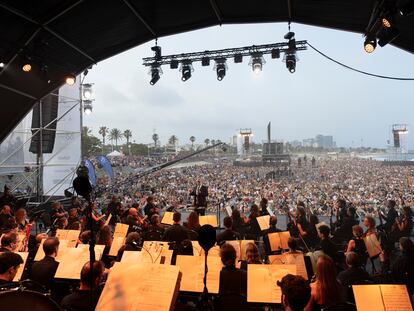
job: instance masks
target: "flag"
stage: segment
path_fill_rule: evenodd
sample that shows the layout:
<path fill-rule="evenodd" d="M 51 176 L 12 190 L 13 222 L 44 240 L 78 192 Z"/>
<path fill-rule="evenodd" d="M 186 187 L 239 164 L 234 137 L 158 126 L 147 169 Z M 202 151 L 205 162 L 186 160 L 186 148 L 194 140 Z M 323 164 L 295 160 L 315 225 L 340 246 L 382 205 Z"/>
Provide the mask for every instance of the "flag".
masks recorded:
<path fill-rule="evenodd" d="M 113 178 L 114 176 L 112 166 L 110 162 L 107 158 L 106 156 L 100 155 L 101 156 L 97 156 L 96 159 L 98 162 L 102 167 L 110 178 Z"/>
<path fill-rule="evenodd" d="M 96 176 L 95 169 L 93 163 L 89 160 L 84 160 L 84 166 L 88 168 L 88 172 L 89 180 L 92 186 L 95 187 L 96 185 Z"/>

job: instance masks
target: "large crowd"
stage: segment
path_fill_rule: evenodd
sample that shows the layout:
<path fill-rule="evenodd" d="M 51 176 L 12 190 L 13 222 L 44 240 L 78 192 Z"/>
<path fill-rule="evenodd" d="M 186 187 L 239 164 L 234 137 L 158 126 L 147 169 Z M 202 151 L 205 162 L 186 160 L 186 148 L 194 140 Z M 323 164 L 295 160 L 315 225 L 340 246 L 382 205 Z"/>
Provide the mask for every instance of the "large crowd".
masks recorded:
<path fill-rule="evenodd" d="M 254 168 L 235 167 L 228 160 L 216 161 L 208 164 L 165 169 L 137 178 L 136 173 L 117 173 L 114 178 L 100 177 L 91 201 L 87 202 L 82 198 L 73 197 L 69 207 L 54 201 L 50 213 L 50 227 L 47 232 L 37 232 L 39 218 L 45 220 L 44 215 L 27 216 L 24 208 L 17 205 L 9 190 L 1 199 L 0 228 L 4 234 L 1 240 L 0 259 L 0 288 L 9 289 L 16 285 L 12 280 L 23 261 L 15 251 L 30 252 L 22 279 L 29 278 L 38 285 L 37 290 L 51 293 L 51 298 L 65 310 L 90 310 L 89 300 L 84 299 L 93 292 L 93 306 L 97 303 L 105 279 L 115 262 L 122 260 L 123 252 L 145 250 L 145 241 L 165 241 L 174 252 L 170 263 L 175 265 L 176 255 L 196 255 L 192 241 L 197 240 L 200 228 L 200 220 L 194 195 L 196 185 L 206 185 L 208 189 L 206 214 L 215 214 L 220 208 L 226 216 L 217 231 L 216 239 L 223 267 L 220 274 L 219 295 L 212 298 L 214 303 L 209 308 L 228 310 L 237 306 L 239 310 L 271 308 L 281 308 L 285 310 L 318 310 L 333 306 L 352 307 L 355 302 L 350 286 L 356 284 L 405 284 L 410 295 L 414 294 L 414 247 L 411 238 L 412 231 L 413 181 L 411 166 L 385 166 L 380 162 L 354 158 L 334 160 L 319 158 L 313 161 L 302 156 L 299 161 L 293 161 L 292 176 L 280 178 L 269 178 L 272 167 Z M 258 306 L 246 303 L 248 264 L 272 264 L 269 256 L 281 253 L 285 256 L 303 254 L 313 260 L 313 268 L 307 269 L 307 276 L 287 275 L 281 280 L 282 303 L 278 306 L 266 304 Z M 79 282 L 63 284 L 53 278 L 59 263 L 56 259 L 60 241 L 55 236 L 58 229 L 80 230 L 77 244 L 87 244 L 93 241 L 104 246 L 103 257 L 93 265 L 92 273 L 88 262 L 79 273 Z M 114 228 L 118 222 L 129 226 L 125 242 L 115 255 L 109 254 L 113 241 Z M 179 294 L 176 304 L 176 310 L 197 310 L 205 307 L 199 301 Z M 286 230 L 290 236 L 285 247 L 274 249 L 269 235 Z M 237 255 L 234 245 L 226 242 L 243 239 L 254 241 L 245 247 L 243 255 Z M 162 220 L 166 210 L 173 213 L 172 222 L 166 225 Z M 45 257 L 39 261 L 33 260 L 41 244 Z M 262 216 L 267 216 L 267 228 L 263 229 L 257 219 Z M 375 255 L 368 244 L 368 240 L 377 245 Z M 289 218 L 286 224 L 281 222 L 281 216 Z M 37 231 L 32 230 L 33 222 Z"/>

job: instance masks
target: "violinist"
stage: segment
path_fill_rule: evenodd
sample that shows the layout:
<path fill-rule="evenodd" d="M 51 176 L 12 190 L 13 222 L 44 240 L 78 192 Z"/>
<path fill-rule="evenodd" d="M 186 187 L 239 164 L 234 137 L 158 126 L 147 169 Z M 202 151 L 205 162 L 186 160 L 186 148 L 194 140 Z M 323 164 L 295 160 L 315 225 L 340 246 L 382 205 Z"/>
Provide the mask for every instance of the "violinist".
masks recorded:
<path fill-rule="evenodd" d="M 334 235 L 334 239 L 337 243 L 341 243 L 342 242 L 347 241 L 352 238 L 353 234 L 352 235 L 352 230 L 353 226 L 358 224 L 359 223 L 356 219 L 356 211 L 355 207 L 351 206 L 346 210 L 346 215 L 343 219 L 340 225 L 338 226 L 333 234 Z"/>
<path fill-rule="evenodd" d="M 129 225 L 129 231 L 132 231 L 134 227 L 140 227 L 143 229 L 147 226 L 146 219 L 146 217 L 140 217 L 140 216 L 137 209 L 133 207 L 130 207 L 128 211 L 128 215 L 126 218 L 126 219 L 125 223 Z"/>
<path fill-rule="evenodd" d="M 379 230 L 384 229 L 388 233 L 390 233 L 394 224 L 395 223 L 398 216 L 398 214 L 395 208 L 396 204 L 396 200 L 388 200 L 387 203 L 388 211 L 386 216 L 384 216 L 380 211 L 379 214 L 380 219 L 385 221 L 385 225 L 384 223 L 383 225 L 378 227 Z"/>
<path fill-rule="evenodd" d="M 151 219 L 151 216 L 155 214 L 159 214 L 159 210 L 156 206 L 154 197 L 152 196 L 148 196 L 146 200 L 146 203 L 144 207 L 144 212 L 148 219 Z"/>
<path fill-rule="evenodd" d="M 243 214 L 245 223 L 248 228 L 247 231 L 247 235 L 252 239 L 256 239 L 259 234 L 260 236 L 261 231 L 260 227 L 256 218 L 260 216 L 259 207 L 255 204 L 253 204 L 250 209 L 250 213 L 248 218 L 246 218 Z"/>
<path fill-rule="evenodd" d="M 397 217 L 393 226 L 393 228 L 392 232 L 395 237 L 395 241 L 399 239 L 397 238 L 404 237 L 409 237 L 411 234 L 413 227 L 413 219 L 412 221 L 413 214 L 411 208 L 408 206 L 404 206 L 403 209 L 403 214 L 399 217 Z"/>

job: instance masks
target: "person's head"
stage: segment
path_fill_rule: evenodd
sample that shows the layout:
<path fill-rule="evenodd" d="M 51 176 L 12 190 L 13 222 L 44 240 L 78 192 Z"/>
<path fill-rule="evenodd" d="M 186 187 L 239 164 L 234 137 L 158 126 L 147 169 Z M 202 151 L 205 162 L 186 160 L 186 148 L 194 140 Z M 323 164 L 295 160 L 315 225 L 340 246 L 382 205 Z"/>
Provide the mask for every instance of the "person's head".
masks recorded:
<path fill-rule="evenodd" d="M 80 274 L 81 286 L 82 289 L 90 289 L 92 284 L 94 288 L 95 287 L 101 282 L 102 276 L 104 272 L 104 266 L 102 262 L 100 261 L 95 261 L 93 264 L 92 274 L 91 272 L 90 265 L 91 267 L 89 260 L 83 267 Z"/>
<path fill-rule="evenodd" d="M 246 261 L 249 263 L 255 264 L 256 263 L 261 263 L 260 254 L 259 256 L 259 251 L 255 243 L 248 243 L 246 246 L 245 250 L 246 254 Z"/>
<path fill-rule="evenodd" d="M 276 227 L 277 223 L 277 217 L 275 216 L 271 216 L 269 219 L 269 225 L 272 227 Z"/>
<path fill-rule="evenodd" d="M 339 284 L 336 279 L 336 273 L 335 264 L 333 260 L 329 256 L 325 255 L 320 255 L 317 260 L 316 277 L 318 284 L 323 304 L 330 304 L 335 301 L 340 297 L 341 292 L 341 288 Z"/>
<path fill-rule="evenodd" d="M 9 232 L 9 233 L 4 234 L 1 240 L 1 247 L 5 248 L 10 251 L 15 251 L 17 247 L 18 241 L 18 236 L 17 234 L 13 232 Z"/>
<path fill-rule="evenodd" d="M 54 237 L 50 237 L 46 239 L 43 244 L 43 249 L 46 256 L 49 256 L 54 257 L 57 255 L 59 246 L 59 242 L 58 238 Z"/>
<path fill-rule="evenodd" d="M 52 210 L 59 210 L 61 206 L 60 202 L 56 201 L 54 202 L 53 202 L 51 206 Z"/>
<path fill-rule="evenodd" d="M 319 228 L 319 237 L 323 239 L 328 238 L 330 233 L 330 228 L 326 225 L 321 225 Z"/>
<path fill-rule="evenodd" d="M 127 235 L 126 240 L 126 244 L 134 244 L 138 245 L 140 242 L 140 234 L 137 232 L 131 232 Z"/>
<path fill-rule="evenodd" d="M 70 217 L 74 218 L 78 216 L 78 213 L 77 208 L 73 208 L 69 209 L 69 217 Z"/>
<path fill-rule="evenodd" d="M 153 216 L 152 214 L 150 221 L 151 225 L 158 225 L 160 222 L 160 218 L 158 214 L 154 214 Z"/>
<path fill-rule="evenodd" d="M 174 212 L 173 217 L 173 219 L 174 223 L 179 224 L 181 220 L 181 213 L 179 212 Z"/>
<path fill-rule="evenodd" d="M 361 238 L 363 235 L 363 229 L 362 227 L 358 225 L 354 225 L 353 227 L 352 225 L 352 230 L 353 236 L 357 238 Z"/>
<path fill-rule="evenodd" d="M 399 241 L 400 249 L 403 254 L 411 256 L 414 256 L 414 245 L 411 239 L 407 237 L 401 237 Z"/>
<path fill-rule="evenodd" d="M 298 240 L 296 238 L 292 237 L 291 236 L 288 240 L 288 246 L 291 252 L 292 251 L 296 251 L 298 247 Z"/>
<path fill-rule="evenodd" d="M 112 236 L 111 229 L 109 225 L 104 225 L 100 230 L 98 235 L 99 235 L 98 239 L 97 244 L 110 246 L 110 244 L 112 241 Z"/>
<path fill-rule="evenodd" d="M 79 221 L 75 221 L 73 222 L 67 226 L 67 229 L 70 230 L 80 230 L 81 228 L 81 223 Z"/>
<path fill-rule="evenodd" d="M 130 208 L 128 211 L 128 215 L 135 217 L 139 216 L 138 215 L 138 212 L 136 208 Z"/>
<path fill-rule="evenodd" d="M 220 255 L 223 265 L 228 266 L 234 266 L 236 261 L 236 259 L 237 257 L 235 248 L 230 244 L 229 243 L 225 243 L 221 246 L 220 251 Z"/>
<path fill-rule="evenodd" d="M 231 218 L 234 219 L 240 219 L 241 217 L 240 211 L 238 209 L 234 209 L 232 210 L 232 214 Z"/>
<path fill-rule="evenodd" d="M 311 289 L 307 281 L 301 276 L 291 275 L 293 274 L 289 274 L 284 276 L 278 284 L 281 287 L 282 295 L 281 301 L 284 308 L 284 310 L 298 311 L 302 311 L 308 303 L 310 299 L 311 295 Z"/>
<path fill-rule="evenodd" d="M 391 199 L 387 201 L 387 207 L 390 208 L 390 209 L 395 207 L 396 205 L 396 201 Z"/>
<path fill-rule="evenodd" d="M 405 215 L 409 217 L 412 217 L 412 210 L 410 206 L 404 206 L 403 209 L 404 216 Z"/>
<path fill-rule="evenodd" d="M 15 213 L 16 222 L 21 222 L 25 220 L 26 218 L 26 210 L 23 208 L 19 208 Z"/>
<path fill-rule="evenodd" d="M 363 221 L 364 225 L 365 226 L 369 229 L 371 229 L 375 228 L 375 219 L 371 216 L 366 216 Z"/>
<path fill-rule="evenodd" d="M 265 208 L 267 207 L 268 201 L 266 198 L 262 198 L 260 202 L 260 207 Z"/>
<path fill-rule="evenodd" d="M 189 214 L 187 221 L 188 226 L 191 227 L 195 227 L 199 226 L 199 216 L 197 212 L 193 211 Z"/>
<path fill-rule="evenodd" d="M 354 217 L 356 213 L 356 208 L 354 206 L 350 206 L 347 211 L 347 216 L 350 217 Z"/>
<path fill-rule="evenodd" d="M 304 207 L 300 206 L 298 206 L 297 211 L 297 215 L 300 217 L 306 217 L 306 212 Z"/>
<path fill-rule="evenodd" d="M 7 281 L 12 282 L 20 266 L 23 262 L 23 261 L 20 255 L 16 253 L 10 252 L 2 252 L 4 253 L 0 253 L 0 279 L 3 280 Z"/>
<path fill-rule="evenodd" d="M 1 214 L 10 214 L 11 209 L 10 206 L 7 205 L 3 205 L 3 206 L 1 210 Z"/>
<path fill-rule="evenodd" d="M 91 238 L 91 232 L 90 230 L 86 230 L 82 232 L 79 237 L 80 241 L 84 244 L 90 243 L 89 242 Z"/>
<path fill-rule="evenodd" d="M 341 211 L 342 210 L 346 209 L 346 201 L 343 199 L 338 199 L 336 202 L 337 209 L 338 207 Z"/>
<path fill-rule="evenodd" d="M 352 267 L 357 266 L 359 263 L 359 257 L 357 253 L 353 252 L 348 252 L 346 256 L 346 262 L 347 266 Z"/>
<path fill-rule="evenodd" d="M 56 225 L 57 229 L 66 229 L 66 228 L 68 224 L 68 219 L 66 217 L 62 217 L 58 219 L 57 218 Z"/>
<path fill-rule="evenodd" d="M 146 203 L 153 204 L 154 200 L 154 197 L 152 196 L 148 196 L 146 200 L 148 202 Z"/>
<path fill-rule="evenodd" d="M 259 207 L 255 204 L 254 203 L 251 207 L 250 211 L 251 213 L 251 215 L 258 216 L 259 214 Z"/>
<path fill-rule="evenodd" d="M 114 195 L 113 197 L 112 195 L 111 202 L 116 203 L 118 199 L 117 196 Z"/>
<path fill-rule="evenodd" d="M 226 229 L 230 229 L 232 228 L 233 222 L 232 218 L 228 216 L 226 216 L 223 221 L 224 226 Z"/>

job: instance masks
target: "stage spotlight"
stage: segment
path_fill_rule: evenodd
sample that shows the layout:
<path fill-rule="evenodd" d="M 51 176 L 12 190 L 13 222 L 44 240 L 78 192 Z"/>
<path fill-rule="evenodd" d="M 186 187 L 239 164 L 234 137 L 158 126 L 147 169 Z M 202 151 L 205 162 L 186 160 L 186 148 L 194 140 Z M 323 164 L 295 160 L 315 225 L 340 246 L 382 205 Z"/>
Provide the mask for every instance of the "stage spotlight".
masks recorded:
<path fill-rule="evenodd" d="M 290 73 L 294 73 L 296 69 L 296 58 L 295 54 L 289 54 L 287 55 L 286 56 L 286 67 L 289 71 Z"/>
<path fill-rule="evenodd" d="M 6 63 L 0 62 L 0 68 L 4 68 L 5 64 Z"/>
<path fill-rule="evenodd" d="M 226 59 L 217 59 L 215 65 L 214 69 L 216 70 L 217 76 L 217 80 L 220 81 L 225 77 L 226 73 L 227 66 L 226 63 Z"/>
<path fill-rule="evenodd" d="M 178 60 L 174 59 L 172 61 L 171 59 L 170 65 L 170 69 L 177 69 L 179 64 Z"/>
<path fill-rule="evenodd" d="M 370 35 L 367 35 L 364 44 L 364 49 L 367 53 L 371 53 L 375 50 L 377 41 L 375 37 Z"/>
<path fill-rule="evenodd" d="M 161 54 L 161 47 L 156 45 L 156 46 L 151 47 L 151 49 L 154 53 L 155 55 L 154 54 L 155 59 L 159 61 L 159 59 L 160 61 L 162 57 Z"/>
<path fill-rule="evenodd" d="M 184 81 L 186 81 L 191 78 L 192 73 L 193 69 L 191 62 L 187 62 L 189 61 L 183 63 L 181 68 L 182 76 L 181 80 Z"/>
<path fill-rule="evenodd" d="M 162 70 L 160 66 L 159 66 L 156 65 L 151 67 L 150 72 L 151 77 L 150 84 L 152 85 L 156 84 L 159 79 L 160 79 L 160 75 L 162 74 Z"/>
<path fill-rule="evenodd" d="M 382 47 L 391 42 L 396 38 L 398 37 L 400 33 L 398 29 L 394 27 L 389 27 L 391 28 L 384 28 L 379 32 L 378 37 L 378 45 Z"/>
<path fill-rule="evenodd" d="M 243 57 L 244 56 L 240 53 L 236 54 L 234 56 L 234 63 L 242 63 Z"/>
<path fill-rule="evenodd" d="M 88 115 L 92 113 L 93 106 L 92 104 L 92 100 L 86 100 L 82 101 L 83 103 L 83 109 L 86 115 Z"/>
<path fill-rule="evenodd" d="M 272 49 L 271 52 L 271 57 L 272 59 L 276 59 L 280 58 L 280 50 L 278 49 Z"/>
<path fill-rule="evenodd" d="M 68 74 L 65 78 L 65 80 L 66 84 L 70 86 L 74 85 L 76 81 L 76 77 L 72 74 Z"/>
<path fill-rule="evenodd" d="M 414 0 L 410 0 L 412 1 L 408 1 L 405 5 L 401 6 L 399 10 L 399 14 L 402 16 L 408 16 L 414 13 Z"/>
<path fill-rule="evenodd" d="M 82 98 L 83 100 L 87 100 L 91 99 L 92 95 L 92 84 L 86 83 L 88 84 L 83 84 L 81 85 L 82 91 Z"/>
<path fill-rule="evenodd" d="M 257 75 L 261 73 L 263 64 L 265 63 L 265 61 L 262 55 L 262 53 L 256 52 L 257 53 L 252 53 L 251 59 L 249 63 L 252 67 L 253 72 Z"/>
<path fill-rule="evenodd" d="M 210 58 L 206 56 L 204 56 L 203 58 L 202 56 L 201 62 L 202 66 L 209 66 L 210 64 Z"/>
<path fill-rule="evenodd" d="M 24 64 L 22 66 L 22 70 L 25 72 L 30 72 L 32 69 L 32 65 L 28 62 L 24 62 Z"/>

